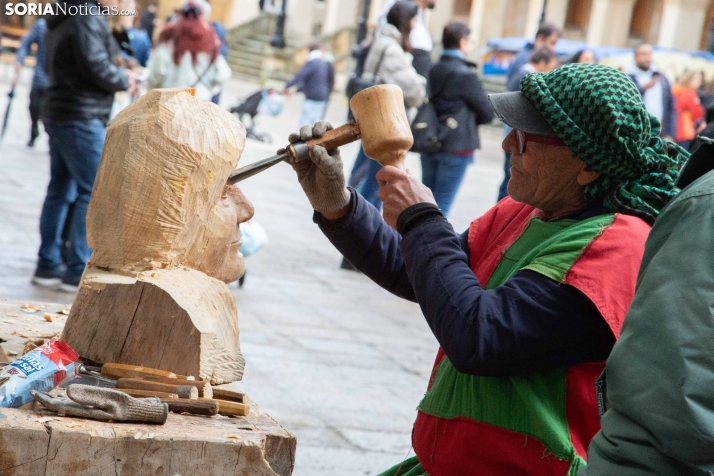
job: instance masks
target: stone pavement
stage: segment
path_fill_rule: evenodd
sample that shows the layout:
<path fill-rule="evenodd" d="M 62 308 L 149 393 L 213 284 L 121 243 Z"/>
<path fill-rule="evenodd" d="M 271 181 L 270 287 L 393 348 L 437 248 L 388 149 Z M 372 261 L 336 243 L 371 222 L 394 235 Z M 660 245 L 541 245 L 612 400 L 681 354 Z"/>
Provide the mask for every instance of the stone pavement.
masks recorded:
<path fill-rule="evenodd" d="M 234 291 L 239 311 L 242 350 L 247 362 L 244 380 L 236 385 L 298 437 L 295 476 L 374 475 L 410 455 L 410 435 L 416 407 L 426 388 L 437 345 L 416 304 L 393 297 L 360 274 L 339 269 L 340 257 L 312 222 L 312 211 L 289 165 L 281 164 L 240 184 L 242 189 L 255 206 L 255 219 L 266 229 L 271 243 L 246 261 L 248 273 L 244 287 Z M 32 286 L 30 282 L 39 245 L 38 220 L 48 178 L 48 139 L 44 133 L 34 149 L 24 147 L 29 135 L 27 100 L 31 70 L 24 70 L 13 104 L 9 129 L 0 148 L 0 297 L 27 300 L 71 303 L 73 296 Z M 452 210 L 451 221 L 459 232 L 494 203 L 502 173 L 501 130 L 489 127 L 481 129 L 483 148 L 468 174 Z M 302 98 L 298 95 L 289 99 L 280 117 L 259 117 L 257 128 L 273 135 L 275 146 L 249 140 L 241 160 L 242 166 L 272 154 L 296 127 Z M 222 107 L 236 105 L 238 97 L 257 91 L 257 85 L 232 79 L 223 92 Z M 326 118 L 340 125 L 346 116 L 347 100 L 335 94 Z M 0 113 L 4 112 L 8 81 L 0 70 Z M 350 167 L 358 148 L 354 145 L 342 148 L 347 171 Z M 417 156 L 409 156 L 408 165 L 415 174 L 421 173 Z"/>

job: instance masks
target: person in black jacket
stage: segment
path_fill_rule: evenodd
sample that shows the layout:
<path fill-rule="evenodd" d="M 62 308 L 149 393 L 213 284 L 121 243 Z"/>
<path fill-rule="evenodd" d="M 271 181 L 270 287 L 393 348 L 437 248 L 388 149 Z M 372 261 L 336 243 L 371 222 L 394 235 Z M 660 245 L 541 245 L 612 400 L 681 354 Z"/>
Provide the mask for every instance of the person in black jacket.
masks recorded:
<path fill-rule="evenodd" d="M 66 0 L 64 9 L 67 13 L 47 17 L 48 30 L 45 38 L 47 52 L 46 67 L 50 82 L 43 104 L 44 126 L 50 137 L 50 180 L 40 219 L 41 243 L 37 268 L 33 280 L 35 284 L 49 286 L 60 285 L 60 290 L 75 291 L 91 252 L 86 239 L 86 213 L 101 155 L 108 121 L 115 93 L 135 86 L 135 75 L 113 64 L 119 49 L 102 12 L 118 5 L 118 0 L 102 0 L 100 4 L 93 0 Z M 65 267 L 60 254 L 60 237 L 71 201 L 75 203 L 70 225 L 70 248 Z M 71 15 L 78 10 L 83 13 Z"/>
<path fill-rule="evenodd" d="M 421 155 L 422 171 L 422 181 L 431 190 L 442 213 L 447 216 L 469 164 L 473 163 L 474 151 L 479 148 L 478 124 L 489 123 L 495 115 L 474 68 L 476 66 L 465 59 L 470 50 L 470 29 L 462 22 L 450 22 L 444 28 L 442 41 L 444 49 L 440 61 L 430 69 L 429 80 L 432 102 L 441 123 L 452 129 L 444 141 L 440 152 Z"/>

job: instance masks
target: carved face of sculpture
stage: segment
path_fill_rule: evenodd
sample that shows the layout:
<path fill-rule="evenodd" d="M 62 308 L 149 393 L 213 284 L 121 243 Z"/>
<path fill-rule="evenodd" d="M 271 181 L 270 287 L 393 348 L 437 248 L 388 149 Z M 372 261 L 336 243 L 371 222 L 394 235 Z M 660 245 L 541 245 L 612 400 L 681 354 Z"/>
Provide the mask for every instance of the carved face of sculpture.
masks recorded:
<path fill-rule="evenodd" d="M 183 267 L 196 269 L 212 277 L 228 282 L 238 279 L 244 272 L 243 258 L 238 251 L 241 236 L 238 225 L 253 216 L 253 208 L 237 186 L 226 186 L 228 176 L 237 165 L 245 144 L 245 129 L 235 116 L 213 104 L 193 97 L 182 90 L 151 90 L 120 113 L 109 125 L 102 159 L 87 217 L 88 239 L 94 250 L 89 265 L 131 274 L 149 269 Z"/>
<path fill-rule="evenodd" d="M 227 282 L 235 281 L 243 275 L 245 269 L 243 256 L 239 251 L 242 236 L 238 225 L 248 220 L 253 216 L 254 210 L 252 205 L 247 199 L 237 185 L 228 185 L 224 188 L 221 198 L 214 208 L 207 221 L 206 225 L 207 231 L 217 231 L 206 238 L 205 245 L 205 253 L 199 256 L 199 261 L 193 265 L 199 270 L 217 279 Z"/>

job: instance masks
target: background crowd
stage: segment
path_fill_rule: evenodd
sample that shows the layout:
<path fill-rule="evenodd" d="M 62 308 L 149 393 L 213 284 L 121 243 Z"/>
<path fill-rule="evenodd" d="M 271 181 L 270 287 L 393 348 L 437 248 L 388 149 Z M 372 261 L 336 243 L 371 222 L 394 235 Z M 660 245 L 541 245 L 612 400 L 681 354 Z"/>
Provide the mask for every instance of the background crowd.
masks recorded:
<path fill-rule="evenodd" d="M 197 97 L 219 103 L 222 85 L 232 76 L 227 59 L 226 28 L 219 22 L 211 21 L 211 6 L 206 0 L 190 0 L 163 22 L 156 18 L 156 5 L 151 5 L 138 16 L 51 17 L 37 20 L 22 41 L 15 60 L 18 73 L 34 43 L 37 59 L 30 96 L 31 129 L 28 146 L 33 146 L 38 135 L 40 118 L 50 137 L 51 178 L 40 224 L 42 243 L 33 283 L 74 291 L 90 253 L 86 240 L 85 215 L 102 149 L 107 122 L 146 89 L 173 87 L 194 87 Z M 370 36 L 360 47 L 353 78 L 359 78 L 361 85 L 392 84 L 401 87 L 407 112 L 417 128 L 431 121 L 437 133 L 431 146 L 413 149 L 421 155 L 422 180 L 432 191 L 443 214 L 447 217 L 469 165 L 473 163 L 480 145 L 478 127 L 495 119 L 473 59 L 473 41 L 469 27 L 461 22 L 448 22 L 443 29 L 440 55 L 434 55 L 434 44 L 425 23 L 425 11 L 434 7 L 434 0 L 400 0 L 387 2 Z M 662 122 L 662 134 L 686 148 L 695 148 L 697 135 L 714 137 L 714 82 L 706 83 L 702 71 L 687 71 L 672 85 L 652 61 L 652 45 L 640 44 L 634 50 L 634 61 L 625 71 L 639 89 L 648 110 Z M 309 44 L 309 52 L 303 65 L 281 90 L 286 96 L 296 91 L 305 94 L 298 127 L 322 120 L 335 85 L 334 57 L 318 38 Z M 512 60 L 505 79 L 505 91 L 518 91 L 521 79 L 531 72 L 549 72 L 566 63 L 595 63 L 598 59 L 593 50 L 583 49 L 570 58 L 556 56 L 555 45 L 563 34 L 558 27 L 543 22 L 533 39 Z M 370 204 L 381 207 L 375 175 L 381 167 L 360 148 L 348 181 Z M 101 4 L 127 11 L 136 9 L 135 0 L 99 0 Z M 510 172 L 510 153 L 504 153 L 504 179 L 497 199 L 505 198 Z M 504 138 L 511 130 L 504 124 Z M 87 0 L 68 0 L 69 4 Z M 342 267 L 352 268 L 345 260 Z"/>

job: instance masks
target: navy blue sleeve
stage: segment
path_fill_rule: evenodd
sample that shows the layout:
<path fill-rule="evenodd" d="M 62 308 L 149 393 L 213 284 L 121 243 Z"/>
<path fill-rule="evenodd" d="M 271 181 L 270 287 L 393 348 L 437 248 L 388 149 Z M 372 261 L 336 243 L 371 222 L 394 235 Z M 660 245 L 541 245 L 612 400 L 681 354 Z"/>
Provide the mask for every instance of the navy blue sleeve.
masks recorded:
<path fill-rule="evenodd" d="M 296 73 L 294 77 L 287 82 L 285 87 L 286 89 L 294 85 L 298 85 L 301 89 L 303 85 L 309 78 L 313 73 L 313 71 L 317 65 L 315 61 L 309 61 Z"/>
<path fill-rule="evenodd" d="M 378 284 L 396 295 L 419 303 L 423 313 L 437 340 L 457 370 L 463 373 L 484 376 L 507 376 L 570 366 L 585 362 L 606 360 L 615 340 L 606 323 L 590 300 L 573 287 L 558 283 L 536 272 L 522 271 L 494 290 L 484 290 L 470 268 L 466 234 L 457 235 L 447 221 L 431 221 L 416 227 L 402 238 L 383 221 L 379 212 L 353 191 L 351 213 L 336 222 L 327 222 L 317 213 L 315 219 L 323 232 L 353 265 Z"/>
<path fill-rule="evenodd" d="M 616 341 L 607 324 L 591 301 L 574 287 L 556 282 L 538 273 L 526 270 L 518 272 L 501 286 L 487 291 L 483 289 L 469 266 L 468 259 L 462 249 L 463 237 L 459 237 L 447 222 L 430 222 L 415 228 L 402 239 L 401 246 L 409 278 L 423 313 L 435 336 L 456 369 L 463 373 L 484 376 L 508 376 L 569 366 L 587 362 L 605 360 Z"/>
<path fill-rule="evenodd" d="M 377 284 L 393 294 L 411 301 L 417 301 L 407 275 L 399 246 L 401 239 L 399 234 L 385 223 L 379 211 L 351 188 L 351 208 L 346 217 L 334 222 L 329 222 L 315 211 L 314 220 L 325 235 L 335 247 L 349 262 Z"/>

